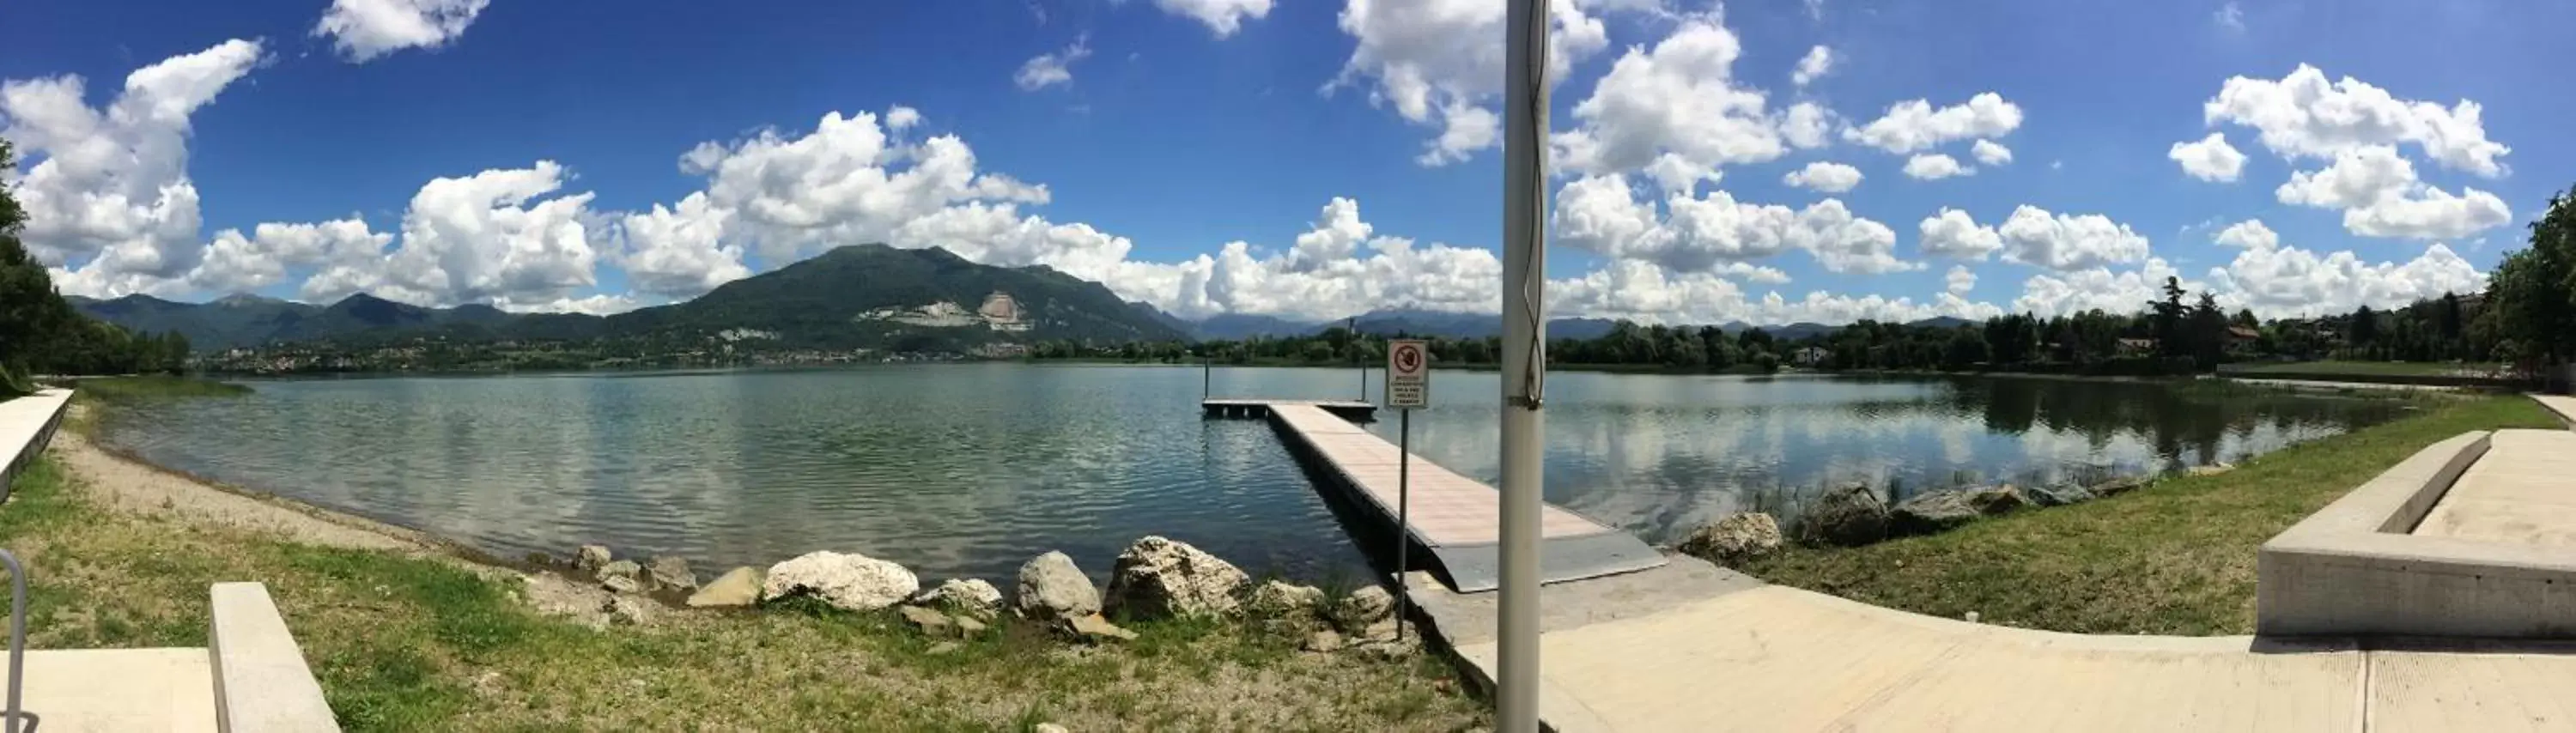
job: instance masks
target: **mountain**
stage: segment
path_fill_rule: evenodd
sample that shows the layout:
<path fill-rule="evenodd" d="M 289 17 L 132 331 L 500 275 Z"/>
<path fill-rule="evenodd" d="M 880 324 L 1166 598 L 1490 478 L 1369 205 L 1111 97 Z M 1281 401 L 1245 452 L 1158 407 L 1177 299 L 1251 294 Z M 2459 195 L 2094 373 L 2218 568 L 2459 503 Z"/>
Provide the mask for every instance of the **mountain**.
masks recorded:
<path fill-rule="evenodd" d="M 1043 266 L 1009 268 L 977 264 L 939 248 L 907 249 L 871 244 L 840 247 L 813 258 L 723 285 L 686 303 L 644 309 L 605 318 L 607 329 L 614 334 L 714 333 L 725 329 L 753 329 L 775 333 L 782 342 L 828 348 L 891 346 L 908 350 L 937 350 L 996 340 L 1067 340 L 1120 342 L 1184 338 L 1183 330 L 1130 305 L 1104 286 Z M 1017 311 L 1014 318 L 995 320 L 976 315 L 989 307 Z M 952 317 L 918 312 L 941 303 L 963 311 Z M 972 321 L 972 326 L 945 325 L 952 321 Z"/>
<path fill-rule="evenodd" d="M 1915 328 L 1929 328 L 1952 329 L 1962 326 L 1974 325 L 1980 322 L 1951 316 L 1937 316 L 1905 324 Z"/>
<path fill-rule="evenodd" d="M 1196 338 L 1206 340 L 1241 340 L 1256 337 L 1285 337 L 1309 335 L 1319 332 L 1324 326 L 1316 323 L 1286 320 L 1272 315 L 1228 314 L 1215 315 L 1194 324 L 1190 331 Z"/>
<path fill-rule="evenodd" d="M 989 342 L 1058 339 L 1110 342 L 1183 338 L 1186 328 L 1167 316 L 1123 301 L 1105 287 L 1043 266 L 1008 268 L 976 264 L 941 249 L 900 249 L 882 245 L 845 246 L 767 273 L 728 283 L 694 300 L 604 317 L 579 314 L 512 314 L 482 303 L 432 309 L 360 293 L 325 307 L 241 294 L 202 304 L 178 303 L 136 294 L 111 300 L 72 299 L 75 307 L 98 318 L 143 331 L 179 331 L 200 351 L 304 341 L 333 341 L 360 345 L 431 335 L 460 341 L 628 338 L 699 344 L 726 332 L 797 348 L 886 348 L 927 351 L 962 349 Z"/>

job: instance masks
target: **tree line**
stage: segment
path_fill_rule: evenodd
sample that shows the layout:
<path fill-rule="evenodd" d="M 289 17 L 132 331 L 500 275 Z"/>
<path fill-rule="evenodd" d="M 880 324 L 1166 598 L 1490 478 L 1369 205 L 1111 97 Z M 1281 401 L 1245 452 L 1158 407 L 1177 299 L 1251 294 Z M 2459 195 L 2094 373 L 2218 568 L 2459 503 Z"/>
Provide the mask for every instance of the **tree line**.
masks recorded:
<path fill-rule="evenodd" d="M 19 239 L 26 214 L 9 190 L 0 187 L 0 391 L 24 393 L 23 377 L 33 374 L 112 374 L 177 371 L 184 368 L 189 348 L 186 339 L 177 333 L 138 334 L 80 313 L 55 290 L 45 266 L 36 260 Z M 15 170 L 15 162 L 9 142 L 0 139 L 0 170 Z"/>

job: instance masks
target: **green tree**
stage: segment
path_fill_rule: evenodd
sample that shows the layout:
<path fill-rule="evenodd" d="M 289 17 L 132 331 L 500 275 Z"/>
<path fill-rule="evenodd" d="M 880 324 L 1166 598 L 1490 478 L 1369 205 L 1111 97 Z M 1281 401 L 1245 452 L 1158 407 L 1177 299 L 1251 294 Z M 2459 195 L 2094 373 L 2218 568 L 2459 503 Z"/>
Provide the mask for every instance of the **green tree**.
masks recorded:
<path fill-rule="evenodd" d="M 2567 362 L 2576 350 L 2576 187 L 2552 197 L 2547 211 L 2530 225 L 2531 234 L 2528 248 L 2507 254 L 2491 275 L 2488 308 L 2494 313 L 2498 355 L 2531 370 Z"/>

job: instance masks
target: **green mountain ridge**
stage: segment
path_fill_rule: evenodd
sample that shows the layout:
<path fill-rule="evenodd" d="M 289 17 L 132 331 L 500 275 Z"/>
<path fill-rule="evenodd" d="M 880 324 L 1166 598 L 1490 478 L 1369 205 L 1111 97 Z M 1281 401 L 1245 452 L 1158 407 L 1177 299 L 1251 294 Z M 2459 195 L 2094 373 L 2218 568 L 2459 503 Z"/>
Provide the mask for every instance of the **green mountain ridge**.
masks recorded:
<path fill-rule="evenodd" d="M 134 330 L 182 332 L 199 351 L 318 342 L 360 347 L 434 337 L 453 342 L 631 340 L 673 350 L 696 348 L 715 340 L 780 348 L 962 351 L 986 344 L 1055 340 L 1117 342 L 1184 338 L 1184 332 L 1122 300 L 1104 286 L 1042 266 L 1011 268 L 977 264 L 940 248 L 909 249 L 869 244 L 844 246 L 770 272 L 730 282 L 692 300 L 607 316 L 554 313 L 513 314 L 482 304 L 430 309 L 358 293 L 326 307 L 237 293 L 209 303 L 179 303 L 137 294 L 110 300 L 70 299 L 81 312 Z M 1018 323 L 974 315 L 996 293 L 1007 295 L 1019 313 Z M 962 313 L 942 322 L 916 311 L 938 303 L 954 304 Z"/>

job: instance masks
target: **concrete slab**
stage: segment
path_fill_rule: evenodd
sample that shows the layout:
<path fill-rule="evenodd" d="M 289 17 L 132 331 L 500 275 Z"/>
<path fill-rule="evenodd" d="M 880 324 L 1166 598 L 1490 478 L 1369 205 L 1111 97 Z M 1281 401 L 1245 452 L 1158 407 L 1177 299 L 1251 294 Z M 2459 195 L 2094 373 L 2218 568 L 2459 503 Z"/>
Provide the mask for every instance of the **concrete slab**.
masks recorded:
<path fill-rule="evenodd" d="M 2246 637 L 2209 638 L 2086 636 L 1984 626 L 1892 611 L 1801 590 L 1772 586 L 1727 593 L 1657 613 L 1543 633 L 1540 654 L 1547 685 L 1540 714 L 1557 730 L 1687 731 L 2206 730 L 2356 730 L 2360 722 L 2364 659 L 2350 644 L 2275 645 Z M 1459 656 L 1489 675 L 1496 648 L 1485 641 L 1458 647 Z"/>
<path fill-rule="evenodd" d="M 23 691 L 25 709 L 37 716 L 41 733 L 160 731 L 217 731 L 216 705 L 209 654 L 204 648 L 163 648 L 155 649 L 37 650 L 26 653 L 26 681 Z M 0 664 L 0 684 L 6 684 L 6 667 Z"/>
<path fill-rule="evenodd" d="M 2532 398 L 2539 402 L 2542 406 L 2555 414 L 2572 428 L 2576 428 L 2576 396 L 2532 394 Z"/>
<path fill-rule="evenodd" d="M 2576 432 L 2557 430 L 2500 430 L 2492 434 L 2490 452 L 2461 474 L 2412 534 L 2550 547 L 2576 547 Z"/>
<path fill-rule="evenodd" d="M 326 733 L 340 730 L 323 693 L 263 585 L 256 583 L 219 583 L 212 586 L 211 653 L 214 690 L 225 731 L 255 731 L 285 733 Z"/>
<path fill-rule="evenodd" d="M 2576 687 L 2576 647 L 2565 643 L 2440 640 L 2415 639 L 2376 643 L 2369 655 L 2370 681 L 2367 729 L 2374 732 L 2447 731 L 2515 732 L 2576 730 L 2576 697 L 2567 693 Z"/>

